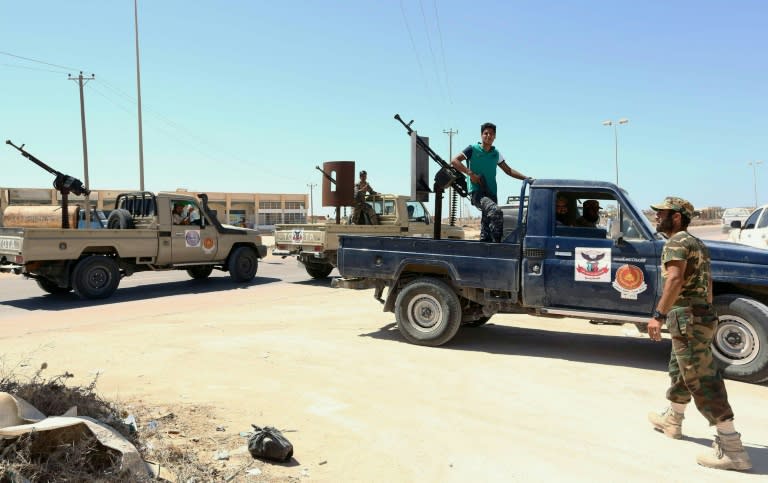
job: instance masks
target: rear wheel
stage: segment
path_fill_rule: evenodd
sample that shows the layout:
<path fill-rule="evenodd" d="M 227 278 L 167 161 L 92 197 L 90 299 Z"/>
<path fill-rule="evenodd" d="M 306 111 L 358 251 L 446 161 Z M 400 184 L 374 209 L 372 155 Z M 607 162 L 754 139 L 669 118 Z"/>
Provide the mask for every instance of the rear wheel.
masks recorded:
<path fill-rule="evenodd" d="M 209 277 L 213 270 L 213 265 L 201 265 L 200 266 L 196 266 L 188 268 L 187 272 L 191 278 L 196 279 L 205 279 Z"/>
<path fill-rule="evenodd" d="M 87 299 L 101 299 L 110 297 L 117 288 L 120 280 L 120 273 L 117 264 L 113 258 L 106 256 L 89 256 L 80 260 L 75 267 L 72 274 L 72 286 L 76 294 L 82 298 Z"/>
<path fill-rule="evenodd" d="M 228 264 L 228 269 L 232 280 L 236 282 L 246 282 L 252 280 L 255 276 L 258 266 L 258 257 L 255 251 L 250 247 L 241 246 L 237 248 L 231 253 Z"/>
<path fill-rule="evenodd" d="M 330 274 L 333 269 L 332 265 L 328 263 L 318 262 L 305 262 L 305 268 L 308 274 L 313 278 L 317 279 L 321 279 L 325 278 Z"/>
<path fill-rule="evenodd" d="M 715 357 L 728 365 L 723 372 L 727 378 L 750 382 L 760 382 L 768 380 L 768 306 L 748 297 L 732 294 L 715 296 L 714 303 L 719 318 L 719 322 L 714 335 L 712 349 Z"/>
<path fill-rule="evenodd" d="M 426 277 L 414 280 L 405 286 L 398 295 L 395 304 L 395 313 L 399 331 L 408 342 L 420 345 L 437 346 L 447 343 L 455 336 L 461 324 L 462 315 L 459 298 L 449 285 L 441 280 Z"/>
<path fill-rule="evenodd" d="M 36 282 L 41 289 L 49 294 L 56 295 L 61 295 L 69 293 L 73 289 L 70 287 L 61 287 L 57 284 L 49 279 L 41 278 L 36 278 Z"/>

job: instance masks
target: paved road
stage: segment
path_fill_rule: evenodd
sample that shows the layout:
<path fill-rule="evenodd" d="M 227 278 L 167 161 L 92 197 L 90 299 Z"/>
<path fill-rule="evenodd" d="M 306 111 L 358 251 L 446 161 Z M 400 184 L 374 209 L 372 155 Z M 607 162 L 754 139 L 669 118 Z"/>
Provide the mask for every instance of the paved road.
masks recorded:
<path fill-rule="evenodd" d="M 269 257 L 260 265 L 258 278 L 252 284 L 234 285 L 222 274 L 203 282 L 189 280 L 184 272 L 141 273 L 126 279 L 114 297 L 101 303 L 46 296 L 30 281 L 0 276 L 0 352 L 6 365 L 28 357 L 34 366 L 44 360 L 55 374 L 67 370 L 77 375 L 75 382 L 88 382 L 96 371 L 102 373 L 98 387 L 104 396 L 121 401 L 138 398 L 155 405 L 177 403 L 214 405 L 217 415 L 209 430 L 220 424 L 236 432 L 256 423 L 297 430 L 288 434 L 296 448 L 294 464 L 264 467 L 273 477 L 319 481 L 441 481 L 538 481 L 645 482 L 649 481 L 758 482 L 768 476 L 768 386 L 728 381 L 728 390 L 755 469 L 748 474 L 718 472 L 695 466 L 695 454 L 706 450 L 712 439 L 705 421 L 691 408 L 685 423 L 685 440 L 672 441 L 649 429 L 645 413 L 663 407 L 669 342 L 654 343 L 628 326 L 595 326 L 582 321 L 498 315 L 482 328 L 462 330 L 453 342 L 438 349 L 405 344 L 394 326 L 394 315 L 384 312 L 368 291 L 333 290 L 324 282 L 311 281 L 293 261 Z"/>

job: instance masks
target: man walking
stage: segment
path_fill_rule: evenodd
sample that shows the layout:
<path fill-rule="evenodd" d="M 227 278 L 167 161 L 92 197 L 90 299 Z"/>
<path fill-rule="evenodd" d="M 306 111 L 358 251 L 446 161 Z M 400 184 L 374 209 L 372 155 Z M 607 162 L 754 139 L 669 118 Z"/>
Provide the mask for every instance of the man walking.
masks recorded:
<path fill-rule="evenodd" d="M 508 166 L 504 158 L 493 145 L 496 135 L 496 126 L 491 123 L 484 123 L 481 127 L 481 142 L 469 146 L 451 160 L 451 164 L 457 169 L 468 176 L 470 180 L 469 192 L 472 204 L 482 212 L 480 240 L 487 242 L 500 242 L 503 231 L 503 212 L 498 207 L 496 175 L 496 170 L 499 166 L 508 176 L 521 180 L 527 179 L 524 175 Z M 461 162 L 465 160 L 467 161 L 467 167 Z"/>
<path fill-rule="evenodd" d="M 700 465 L 716 469 L 749 470 L 752 464 L 733 422 L 734 415 L 729 403 L 721 371 L 714 360 L 711 347 L 718 319 L 712 304 L 712 282 L 708 249 L 700 240 L 686 231 L 694 212 L 692 204 L 681 198 L 667 197 L 663 202 L 650 207 L 656 211 L 657 230 L 668 237 L 662 253 L 663 291 L 648 326 L 649 337 L 656 341 L 661 340 L 661 326 L 666 322 L 672 341 L 672 352 L 669 364 L 670 387 L 667 391 L 667 398 L 671 404 L 662 414 L 651 413 L 648 417 L 654 428 L 675 439 L 682 438 L 682 423 L 686 406 L 693 399 L 698 410 L 717 429 L 713 445 L 714 452 L 700 455 L 696 460 Z"/>

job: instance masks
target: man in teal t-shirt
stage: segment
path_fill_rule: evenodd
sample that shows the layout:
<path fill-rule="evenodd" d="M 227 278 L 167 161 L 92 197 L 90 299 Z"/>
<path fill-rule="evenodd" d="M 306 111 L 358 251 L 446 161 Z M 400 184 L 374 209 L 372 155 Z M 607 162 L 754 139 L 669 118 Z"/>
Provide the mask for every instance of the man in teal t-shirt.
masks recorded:
<path fill-rule="evenodd" d="M 496 135 L 496 126 L 491 123 L 484 123 L 481 127 L 481 141 L 466 148 L 454 157 L 451 162 L 454 167 L 468 176 L 470 181 L 469 192 L 472 204 L 482 212 L 480 240 L 487 242 L 500 242 L 503 231 L 503 213 L 498 207 L 496 172 L 498 166 L 509 176 L 524 181 L 527 177 L 507 165 L 503 156 L 493 145 Z M 467 160 L 466 166 L 461 162 Z"/>

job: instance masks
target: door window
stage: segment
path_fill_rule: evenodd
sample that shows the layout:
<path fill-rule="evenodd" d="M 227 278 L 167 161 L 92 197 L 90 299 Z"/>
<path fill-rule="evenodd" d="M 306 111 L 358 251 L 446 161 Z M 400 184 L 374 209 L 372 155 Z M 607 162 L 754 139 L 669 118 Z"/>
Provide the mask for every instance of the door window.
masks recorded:
<path fill-rule="evenodd" d="M 762 208 L 761 208 L 752 213 L 745 222 L 744 225 L 743 229 L 754 229 L 756 225 L 757 221 L 763 210 Z"/>

